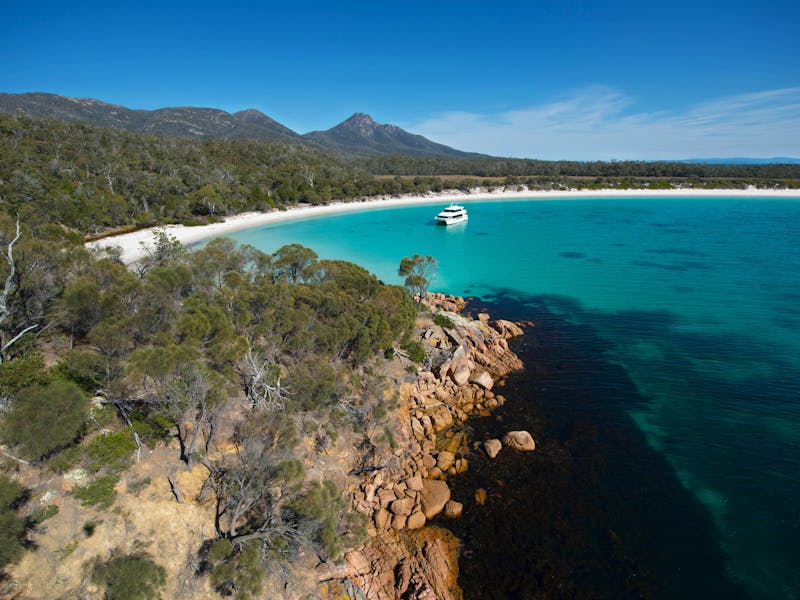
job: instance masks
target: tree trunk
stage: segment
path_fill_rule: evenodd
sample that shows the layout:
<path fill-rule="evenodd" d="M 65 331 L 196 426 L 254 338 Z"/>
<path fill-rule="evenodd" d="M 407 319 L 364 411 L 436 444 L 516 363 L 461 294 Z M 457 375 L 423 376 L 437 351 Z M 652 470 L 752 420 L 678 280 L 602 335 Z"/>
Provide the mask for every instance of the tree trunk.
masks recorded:
<path fill-rule="evenodd" d="M 170 482 L 171 489 L 178 503 L 184 503 L 184 499 L 182 493 L 178 484 L 172 473 L 168 477 L 169 484 Z"/>

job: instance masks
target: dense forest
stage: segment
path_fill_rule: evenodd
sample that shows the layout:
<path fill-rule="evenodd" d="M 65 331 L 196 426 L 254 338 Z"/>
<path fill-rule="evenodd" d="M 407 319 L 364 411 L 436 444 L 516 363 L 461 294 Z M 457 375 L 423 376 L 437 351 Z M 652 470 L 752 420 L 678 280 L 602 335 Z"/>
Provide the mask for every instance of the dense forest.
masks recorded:
<path fill-rule="evenodd" d="M 286 207 L 302 203 L 316 204 L 373 196 L 459 189 L 466 191 L 479 186 L 527 186 L 533 189 L 717 187 L 800 187 L 800 165 L 715 165 L 655 162 L 554 162 L 520 159 L 469 159 L 419 158 L 394 156 L 368 159 L 337 156 L 303 142 L 274 142 L 240 139 L 194 139 L 159 137 L 85 125 L 2 115 L 0 121 L 0 208 L 10 214 L 19 214 L 28 225 L 47 227 L 52 235 L 93 234 L 115 228 L 177 222 L 196 224 L 244 211 Z"/>
<path fill-rule="evenodd" d="M 800 164 L 773 164 L 759 165 L 737 164 L 714 164 L 656 161 L 548 161 L 531 159 L 475 158 L 460 159 L 403 157 L 394 156 L 360 159 L 354 162 L 366 171 L 376 174 L 412 176 L 417 175 L 436 176 L 466 174 L 483 177 L 570 177 L 651 178 L 740 179 L 765 180 L 769 179 L 788 180 L 800 178 Z"/>

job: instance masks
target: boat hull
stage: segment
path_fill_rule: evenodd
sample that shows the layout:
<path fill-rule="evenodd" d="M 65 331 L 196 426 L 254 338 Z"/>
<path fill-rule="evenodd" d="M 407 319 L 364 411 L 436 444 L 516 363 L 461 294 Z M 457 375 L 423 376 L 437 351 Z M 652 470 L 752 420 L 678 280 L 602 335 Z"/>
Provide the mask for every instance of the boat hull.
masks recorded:
<path fill-rule="evenodd" d="M 437 224 L 444 226 L 453 225 L 465 222 L 469 219 L 466 215 L 458 217 L 445 219 L 437 217 L 436 220 Z"/>

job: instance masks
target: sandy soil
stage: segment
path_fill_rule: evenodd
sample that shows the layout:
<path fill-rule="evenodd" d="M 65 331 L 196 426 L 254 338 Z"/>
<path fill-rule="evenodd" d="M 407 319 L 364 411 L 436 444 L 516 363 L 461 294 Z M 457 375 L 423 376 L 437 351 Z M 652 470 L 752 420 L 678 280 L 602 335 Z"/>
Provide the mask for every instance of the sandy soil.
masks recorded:
<path fill-rule="evenodd" d="M 120 247 L 122 251 L 122 260 L 127 264 L 135 263 L 145 255 L 141 244 L 152 245 L 154 230 L 162 229 L 185 245 L 187 245 L 235 231 L 277 222 L 348 212 L 401 206 L 494 200 L 525 199 L 539 199 L 544 200 L 595 197 L 706 197 L 715 196 L 791 198 L 800 198 L 800 190 L 769 190 L 750 188 L 743 190 L 722 189 L 714 190 L 682 189 L 664 190 L 612 190 L 538 191 L 508 191 L 486 192 L 476 191 L 467 195 L 457 191 L 434 193 L 421 196 L 384 197 L 359 201 L 337 202 L 321 206 L 300 206 L 283 211 L 259 212 L 244 213 L 226 218 L 223 222 L 201 226 L 189 227 L 181 225 L 169 225 L 158 228 L 151 228 L 105 238 L 87 243 L 87 247 Z"/>

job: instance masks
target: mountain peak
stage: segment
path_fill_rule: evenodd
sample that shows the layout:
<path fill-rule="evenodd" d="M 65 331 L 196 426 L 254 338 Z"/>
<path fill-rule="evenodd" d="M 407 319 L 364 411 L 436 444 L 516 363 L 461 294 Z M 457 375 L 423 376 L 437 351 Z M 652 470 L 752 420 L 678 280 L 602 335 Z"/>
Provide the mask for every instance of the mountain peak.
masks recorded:
<path fill-rule="evenodd" d="M 455 157 L 474 156 L 431 141 L 419 135 L 412 134 L 395 125 L 388 124 L 384 125 L 378 124 L 369 114 L 357 112 L 329 130 L 311 132 L 303 136 L 323 146 L 352 154 L 365 156 L 384 155 L 429 156 L 448 156 Z"/>
<path fill-rule="evenodd" d="M 233 113 L 234 116 L 238 117 L 243 120 L 254 119 L 261 119 L 267 116 L 262 112 L 257 109 L 249 108 Z"/>
<path fill-rule="evenodd" d="M 362 136 L 373 137 L 377 131 L 383 127 L 370 117 L 367 113 L 357 112 L 350 117 L 329 131 L 349 131 Z"/>
<path fill-rule="evenodd" d="M 365 113 L 361 112 L 356 112 L 343 123 L 354 123 L 374 125 L 378 125 L 378 123 L 369 115 Z"/>

